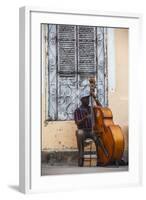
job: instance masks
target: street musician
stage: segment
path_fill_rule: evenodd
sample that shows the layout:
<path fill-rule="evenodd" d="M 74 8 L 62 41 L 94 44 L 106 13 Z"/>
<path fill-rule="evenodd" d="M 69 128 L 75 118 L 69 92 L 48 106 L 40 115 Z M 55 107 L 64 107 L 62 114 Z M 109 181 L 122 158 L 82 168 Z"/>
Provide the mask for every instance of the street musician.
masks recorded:
<path fill-rule="evenodd" d="M 94 122 L 91 106 L 89 106 L 90 98 L 91 94 L 89 90 L 85 89 L 87 90 L 83 90 L 80 95 L 81 106 L 76 109 L 74 113 L 74 119 L 78 129 L 77 132 L 76 137 L 77 135 L 77 141 L 78 149 L 79 153 L 78 166 L 82 167 L 84 163 L 84 158 L 83 160 L 84 154 L 84 142 L 87 138 L 91 138 L 95 142 L 97 158 L 98 158 L 98 146 L 100 146 L 106 155 L 108 154 L 106 150 L 100 140 L 98 136 L 97 132 L 93 131 L 92 127 Z M 93 105 L 96 106 L 98 105 Z M 98 163 L 97 164 L 98 166 Z"/>

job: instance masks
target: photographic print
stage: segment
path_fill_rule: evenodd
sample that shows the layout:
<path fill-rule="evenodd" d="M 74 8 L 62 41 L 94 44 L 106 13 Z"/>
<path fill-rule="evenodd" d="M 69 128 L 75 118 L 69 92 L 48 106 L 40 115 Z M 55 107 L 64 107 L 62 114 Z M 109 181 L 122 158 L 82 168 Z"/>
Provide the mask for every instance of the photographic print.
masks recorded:
<path fill-rule="evenodd" d="M 128 60 L 128 48 L 129 40 L 128 36 L 129 28 L 119 28 L 95 26 L 60 24 L 41 24 L 41 116 L 41 176 L 51 175 L 68 174 L 98 173 L 124 171 L 128 171 L 128 79 L 128 71 L 129 67 Z"/>
<path fill-rule="evenodd" d="M 93 189 L 109 187 L 117 187 L 135 185 L 139 185 L 142 181 L 142 131 L 143 123 L 141 120 L 141 113 L 143 106 L 143 94 L 141 88 L 142 83 L 141 74 L 143 68 L 141 56 L 142 34 L 142 16 L 137 14 L 101 12 L 94 11 L 90 12 L 80 11 L 55 12 L 45 8 L 40 8 L 22 7 L 20 10 L 20 38 L 19 73 L 20 93 L 19 97 L 20 103 L 20 124 L 19 129 L 20 135 L 19 139 L 20 143 L 19 148 L 19 183 L 20 191 L 24 193 L 58 191 L 66 191 L 75 189 Z"/>

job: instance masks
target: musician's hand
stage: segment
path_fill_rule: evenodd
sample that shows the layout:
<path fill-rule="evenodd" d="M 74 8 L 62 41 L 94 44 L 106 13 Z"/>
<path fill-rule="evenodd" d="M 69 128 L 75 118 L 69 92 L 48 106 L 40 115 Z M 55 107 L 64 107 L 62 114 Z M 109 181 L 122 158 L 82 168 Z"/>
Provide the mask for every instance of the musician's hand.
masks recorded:
<path fill-rule="evenodd" d="M 90 91 L 90 95 L 94 98 L 96 98 L 95 93 L 92 91 Z"/>
<path fill-rule="evenodd" d="M 85 116 L 84 119 L 86 120 L 87 119 L 91 119 L 91 114 L 89 114 Z"/>
<path fill-rule="evenodd" d="M 87 112 L 84 117 L 80 120 L 76 121 L 76 124 L 79 125 L 86 121 L 87 119 L 91 119 L 91 114 L 87 114 Z"/>

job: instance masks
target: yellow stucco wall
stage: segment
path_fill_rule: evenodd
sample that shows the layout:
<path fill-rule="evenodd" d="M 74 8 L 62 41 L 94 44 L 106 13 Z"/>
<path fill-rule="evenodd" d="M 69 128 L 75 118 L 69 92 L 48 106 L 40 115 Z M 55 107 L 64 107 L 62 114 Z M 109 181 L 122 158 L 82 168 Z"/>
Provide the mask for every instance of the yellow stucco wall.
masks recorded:
<path fill-rule="evenodd" d="M 109 106 L 111 109 L 113 114 L 114 120 L 115 123 L 120 125 L 123 131 L 125 139 L 125 149 L 127 149 L 128 135 L 128 30 L 126 29 L 115 29 L 115 59 L 116 71 L 115 75 L 116 77 L 115 91 L 113 92 L 109 92 Z"/>
<path fill-rule="evenodd" d="M 55 150 L 72 149 L 77 148 L 76 140 L 75 135 L 76 126 L 74 122 L 75 121 L 64 121 L 66 122 L 60 121 L 53 122 L 44 123 L 45 119 L 45 111 L 44 104 L 45 106 L 44 99 L 43 97 L 42 102 L 42 112 L 43 110 L 42 117 L 42 149 L 44 150 L 51 149 Z"/>
<path fill-rule="evenodd" d="M 113 92 L 109 92 L 109 106 L 113 112 L 114 120 L 115 123 L 120 125 L 121 126 L 124 133 L 124 135 L 126 143 L 126 149 L 127 147 L 128 123 L 128 31 L 125 29 L 115 29 L 115 41 L 116 63 L 116 84 L 115 91 Z M 52 149 L 60 150 L 67 149 L 73 149 L 77 148 L 75 133 L 76 127 L 75 123 L 72 121 L 64 122 L 58 121 L 60 122 L 49 122 L 46 126 L 44 123 L 45 110 L 44 109 L 44 96 L 42 96 L 42 148 L 43 150 Z"/>

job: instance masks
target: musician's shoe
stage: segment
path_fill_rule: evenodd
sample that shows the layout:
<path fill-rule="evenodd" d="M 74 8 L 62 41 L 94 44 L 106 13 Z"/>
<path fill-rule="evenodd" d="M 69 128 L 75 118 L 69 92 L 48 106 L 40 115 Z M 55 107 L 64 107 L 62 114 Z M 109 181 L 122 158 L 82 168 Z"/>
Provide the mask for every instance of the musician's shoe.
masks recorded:
<path fill-rule="evenodd" d="M 96 164 L 97 167 L 100 167 L 104 165 L 102 163 L 98 161 Z"/>
<path fill-rule="evenodd" d="M 83 167 L 83 159 L 81 158 L 79 158 L 78 162 L 78 166 L 81 167 Z"/>

